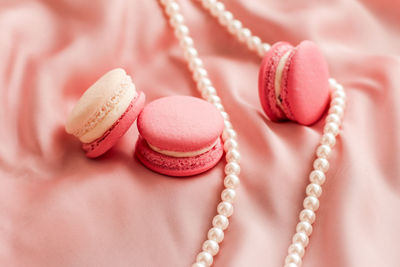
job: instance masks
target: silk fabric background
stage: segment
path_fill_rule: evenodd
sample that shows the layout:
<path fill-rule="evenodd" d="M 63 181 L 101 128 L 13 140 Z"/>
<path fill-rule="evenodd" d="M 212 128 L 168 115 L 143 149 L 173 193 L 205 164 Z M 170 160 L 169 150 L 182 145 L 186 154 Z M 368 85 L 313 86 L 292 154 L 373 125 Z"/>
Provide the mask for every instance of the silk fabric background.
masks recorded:
<path fill-rule="evenodd" d="M 153 173 L 131 157 L 138 130 L 133 126 L 113 151 L 96 161 L 85 158 L 78 141 L 65 133 L 64 122 L 73 105 L 88 86 L 104 73 L 114 67 L 123 67 L 131 74 L 137 87 L 146 93 L 148 102 L 159 97 L 177 94 L 199 96 L 175 38 L 157 1 L 106 1 L 50 0 L 32 1 L 0 0 L 0 7 L 0 241 L 0 265 L 10 267 L 67 267 L 190 266 L 206 237 L 222 188 L 224 161 L 205 174 L 189 178 L 171 178 Z M 392 0 L 277 1 L 269 0 L 223 1 L 231 12 L 263 40 L 271 43 L 282 40 L 296 44 L 307 38 L 319 44 L 329 63 L 331 75 L 344 84 L 348 94 L 348 103 L 342 132 L 332 155 L 319 211 L 303 267 L 397 266 L 400 235 L 400 169 L 399 164 L 400 138 L 400 56 L 400 2 Z M 314 155 L 323 128 L 323 119 L 310 128 L 291 123 L 271 123 L 262 112 L 257 96 L 257 75 L 260 59 L 239 43 L 194 1 L 179 1 L 197 48 L 238 133 L 242 158 L 242 181 L 230 226 L 215 262 L 216 267 L 244 267 L 281 266 L 296 225 Z"/>

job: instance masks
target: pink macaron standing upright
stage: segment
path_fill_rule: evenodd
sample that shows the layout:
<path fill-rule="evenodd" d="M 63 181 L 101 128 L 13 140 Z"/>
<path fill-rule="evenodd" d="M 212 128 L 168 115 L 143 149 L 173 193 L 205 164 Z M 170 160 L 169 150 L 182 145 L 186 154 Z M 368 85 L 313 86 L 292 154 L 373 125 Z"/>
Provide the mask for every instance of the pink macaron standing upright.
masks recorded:
<path fill-rule="evenodd" d="M 223 154 L 223 150 L 221 136 L 224 126 L 223 119 L 219 111 L 211 104 L 203 100 L 197 98 L 186 96 L 171 96 L 158 99 L 148 104 L 143 110 L 138 119 L 138 128 L 140 135 L 136 145 L 135 154 L 138 159 L 147 167 L 156 172 L 172 176 L 186 176 L 195 175 L 208 170 L 216 165 L 220 160 Z"/>
<path fill-rule="evenodd" d="M 259 73 L 259 96 L 263 109 L 269 118 L 273 121 L 291 120 L 303 125 L 311 125 L 321 118 L 329 103 L 329 73 L 327 64 L 322 54 L 317 46 L 312 41 L 303 41 L 296 48 L 285 42 L 279 42 L 273 45 L 267 53 L 262 61 Z"/>
<path fill-rule="evenodd" d="M 117 68 L 106 73 L 89 88 L 85 92 L 78 101 L 69 115 L 65 127 L 67 132 L 77 137 L 82 143 L 82 147 L 88 157 L 92 158 L 100 156 L 110 149 L 125 133 L 136 119 L 143 108 L 145 100 L 145 96 L 143 92 L 138 92 L 130 77 L 123 69 Z"/>

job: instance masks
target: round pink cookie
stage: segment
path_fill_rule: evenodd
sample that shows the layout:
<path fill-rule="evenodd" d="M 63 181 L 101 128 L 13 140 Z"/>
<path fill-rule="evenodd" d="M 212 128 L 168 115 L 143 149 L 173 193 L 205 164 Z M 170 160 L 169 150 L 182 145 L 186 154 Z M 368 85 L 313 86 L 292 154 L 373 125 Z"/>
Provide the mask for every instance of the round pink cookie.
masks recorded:
<path fill-rule="evenodd" d="M 101 137 L 90 143 L 83 143 L 82 146 L 83 150 L 86 152 L 86 156 L 90 158 L 94 158 L 99 156 L 103 154 L 115 145 L 115 144 L 126 132 L 134 122 L 143 108 L 145 101 L 145 94 L 139 91 L 139 95 L 134 99 L 132 101 L 125 112 L 121 116 Z"/>
<path fill-rule="evenodd" d="M 262 61 L 259 74 L 259 95 L 262 106 L 268 117 L 273 121 L 279 121 L 288 119 L 303 125 L 310 125 L 317 121 L 322 115 L 328 106 L 329 100 L 329 85 L 328 81 L 329 77 L 328 66 L 322 54 L 316 45 L 310 41 L 303 41 L 296 48 L 285 42 L 279 42 L 273 45 Z"/>
<path fill-rule="evenodd" d="M 147 105 L 139 116 L 137 124 L 140 135 L 136 148 L 136 155 L 143 164 L 149 168 L 157 172 L 173 176 L 185 176 L 197 174 L 205 171 L 213 167 L 220 159 L 223 153 L 220 138 L 224 126 L 222 117 L 219 111 L 211 104 L 198 98 L 187 96 L 171 96 L 158 99 Z"/>

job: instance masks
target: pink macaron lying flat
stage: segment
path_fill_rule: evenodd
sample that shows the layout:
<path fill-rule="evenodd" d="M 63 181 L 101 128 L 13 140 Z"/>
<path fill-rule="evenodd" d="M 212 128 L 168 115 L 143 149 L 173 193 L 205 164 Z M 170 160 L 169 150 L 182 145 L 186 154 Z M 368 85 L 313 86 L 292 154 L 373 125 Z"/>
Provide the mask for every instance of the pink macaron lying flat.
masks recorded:
<path fill-rule="evenodd" d="M 315 123 L 323 114 L 329 103 L 329 85 L 328 81 L 329 77 L 328 66 L 322 54 L 316 45 L 310 41 L 303 41 L 296 48 L 285 42 L 279 42 L 273 45 L 262 61 L 259 73 L 259 95 L 262 106 L 268 117 L 273 121 L 291 120 L 303 125 L 309 125 Z"/>
<path fill-rule="evenodd" d="M 199 174 L 215 166 L 220 160 L 223 154 L 222 142 L 220 137 L 224 126 L 222 117 L 220 113 L 212 104 L 200 99 L 188 96 L 171 96 L 158 99 L 152 102 L 145 107 L 139 116 L 137 125 L 140 135 L 136 147 L 135 154 L 140 161 L 147 167 L 156 172 L 172 176 L 187 176 Z"/>
<path fill-rule="evenodd" d="M 135 86 L 130 78 L 123 69 L 113 69 L 105 74 L 88 89 L 81 97 L 67 118 L 66 127 L 67 132 L 77 137 L 82 143 L 82 147 L 88 157 L 92 158 L 100 156 L 110 149 L 125 133 L 136 119 L 143 108 L 145 100 L 145 95 L 141 92 L 137 92 Z"/>

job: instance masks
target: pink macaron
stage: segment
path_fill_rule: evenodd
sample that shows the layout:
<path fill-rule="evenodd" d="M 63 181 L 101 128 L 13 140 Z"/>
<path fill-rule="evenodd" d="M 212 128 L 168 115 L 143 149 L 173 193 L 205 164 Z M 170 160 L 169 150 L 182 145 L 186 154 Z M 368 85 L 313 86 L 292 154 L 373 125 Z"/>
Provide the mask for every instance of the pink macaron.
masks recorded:
<path fill-rule="evenodd" d="M 139 116 L 137 125 L 140 135 L 136 145 L 135 154 L 138 159 L 147 167 L 152 170 L 159 173 L 171 176 L 189 176 L 199 174 L 208 170 L 216 165 L 220 160 L 223 154 L 223 150 L 221 136 L 224 126 L 223 119 L 219 111 L 211 104 L 198 98 L 187 96 L 170 96 L 155 100 L 146 106 Z"/>
<path fill-rule="evenodd" d="M 327 64 L 319 48 L 312 41 L 302 41 L 296 48 L 285 42 L 279 42 L 273 45 L 267 53 L 262 61 L 259 73 L 259 96 L 263 109 L 269 118 L 273 121 L 291 120 L 303 125 L 311 125 L 321 118 L 329 103 L 329 73 Z"/>
<path fill-rule="evenodd" d="M 110 149 L 125 133 L 136 119 L 143 108 L 145 100 L 145 94 L 137 91 L 131 79 L 123 69 L 118 68 L 108 72 L 99 79 L 88 89 L 85 92 L 78 101 L 69 115 L 65 127 L 67 132 L 77 137 L 82 143 L 82 147 L 88 157 L 92 158 L 100 156 Z"/>

